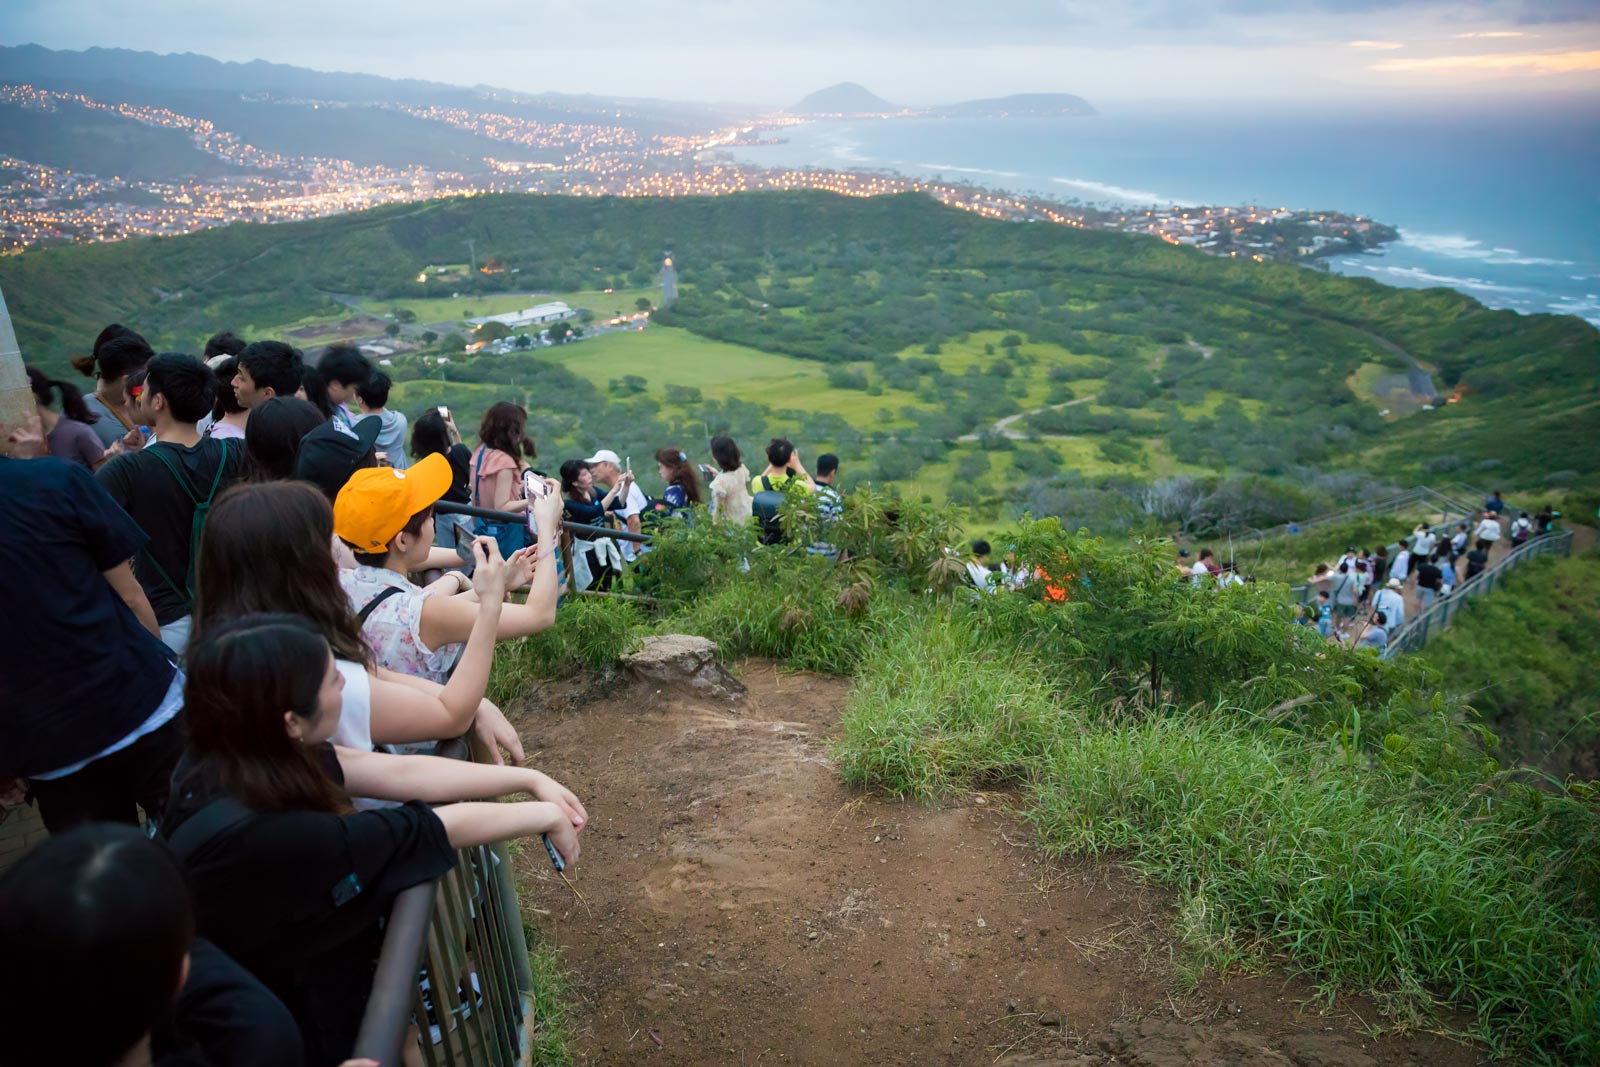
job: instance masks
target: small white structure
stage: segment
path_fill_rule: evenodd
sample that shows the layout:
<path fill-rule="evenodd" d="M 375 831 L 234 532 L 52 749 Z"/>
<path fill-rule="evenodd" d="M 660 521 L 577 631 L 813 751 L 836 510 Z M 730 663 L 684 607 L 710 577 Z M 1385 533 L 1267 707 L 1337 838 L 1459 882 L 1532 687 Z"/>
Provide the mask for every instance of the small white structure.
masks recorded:
<path fill-rule="evenodd" d="M 476 327 L 492 322 L 498 322 L 513 330 L 525 329 L 531 327 L 542 327 L 572 317 L 576 314 L 570 306 L 560 300 L 502 314 L 468 319 L 469 324 Z"/>

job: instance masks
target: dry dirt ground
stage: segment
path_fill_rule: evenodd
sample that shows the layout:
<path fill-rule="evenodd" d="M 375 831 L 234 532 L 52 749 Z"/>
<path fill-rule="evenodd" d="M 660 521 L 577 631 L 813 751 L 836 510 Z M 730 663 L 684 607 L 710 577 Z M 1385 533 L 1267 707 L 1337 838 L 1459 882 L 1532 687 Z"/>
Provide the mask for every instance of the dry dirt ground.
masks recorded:
<path fill-rule="evenodd" d="M 580 860 L 564 885 L 535 848 L 518 853 L 518 873 L 537 924 L 560 946 L 571 979 L 575 1061 L 583 1064 L 740 1065 L 811 1064 L 1192 1067 L 1466 1067 L 1479 1059 L 1469 1048 L 1427 1035 L 1369 1038 L 1370 1005 L 1353 1000 L 1327 1015 L 1308 1005 L 1309 987 L 1280 975 L 1208 981 L 1184 997 L 1173 974 L 1170 896 L 1136 884 L 1112 862 L 1054 866 L 1032 845 L 1028 829 L 997 795 L 929 806 L 862 795 L 843 786 L 827 755 L 848 683 L 751 662 L 737 669 L 750 694 L 738 704 L 617 683 L 590 700 L 556 688 L 523 706 L 519 723 L 534 760 L 583 796 L 591 817 Z"/>

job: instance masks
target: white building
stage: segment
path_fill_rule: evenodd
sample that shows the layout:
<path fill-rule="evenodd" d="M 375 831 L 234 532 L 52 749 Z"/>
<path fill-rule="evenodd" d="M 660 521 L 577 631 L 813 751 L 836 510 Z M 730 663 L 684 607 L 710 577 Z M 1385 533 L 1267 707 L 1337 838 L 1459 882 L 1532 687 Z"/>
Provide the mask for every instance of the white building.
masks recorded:
<path fill-rule="evenodd" d="M 471 319 L 467 320 L 470 325 L 477 327 L 492 322 L 498 322 L 515 331 L 532 327 L 543 327 L 555 322 L 574 317 L 576 313 L 565 302 L 555 301 L 508 313 Z"/>

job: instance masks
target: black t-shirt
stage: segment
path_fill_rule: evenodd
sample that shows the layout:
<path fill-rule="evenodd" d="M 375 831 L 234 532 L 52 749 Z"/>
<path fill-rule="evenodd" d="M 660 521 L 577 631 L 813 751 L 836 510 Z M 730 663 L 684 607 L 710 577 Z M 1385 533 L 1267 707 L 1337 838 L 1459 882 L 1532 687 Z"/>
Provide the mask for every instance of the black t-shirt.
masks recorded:
<path fill-rule="evenodd" d="M 564 499 L 564 516 L 566 521 L 589 526 L 606 526 L 609 515 L 625 505 L 625 494 L 618 493 L 610 507 L 604 506 L 602 497 L 595 493 L 589 500 L 569 496 Z"/>
<path fill-rule="evenodd" d="M 1442 580 L 1442 569 L 1436 564 L 1428 560 L 1417 567 L 1417 583 L 1419 587 L 1437 591 L 1441 588 Z"/>
<path fill-rule="evenodd" d="M 449 502 L 469 505 L 471 501 L 471 469 L 472 451 L 464 444 L 458 443 L 451 446 L 446 455 L 452 471 L 452 484 L 441 499 Z"/>
<path fill-rule="evenodd" d="M 128 561 L 144 544 L 147 536 L 80 465 L 53 458 L 19 460 L 0 458 L 0 555 L 0 601 L 13 612 L 4 641 L 0 641 L 0 776 L 23 776 L 54 771 L 93 756 L 131 733 L 158 708 L 176 673 L 162 646 L 107 583 L 102 573 Z"/>
<path fill-rule="evenodd" d="M 381 936 L 378 926 L 400 891 L 441 876 L 457 859 L 441 822 L 423 802 L 412 802 L 399 807 L 344 814 L 304 811 L 252 813 L 228 826 L 181 858 L 196 898 L 197 930 L 253 973 L 284 1001 L 300 1026 L 310 1064 L 337 1063 L 348 1055 L 363 1012 Z M 186 756 L 175 770 L 171 798 L 160 832 L 170 839 L 210 802 L 227 796 L 201 763 Z M 318 751 L 318 761 L 335 781 L 343 782 L 332 748 L 325 745 Z"/>
<path fill-rule="evenodd" d="M 1467 576 L 1471 577 L 1483 571 L 1488 561 L 1488 551 L 1476 548 L 1466 554 L 1468 565 Z"/>
<path fill-rule="evenodd" d="M 285 1005 L 258 980 L 209 941 L 198 937 L 190 948 L 190 969 L 169 1025 L 159 1026 L 151 1037 L 154 1067 L 303 1067 L 304 1051 L 299 1029 Z"/>
<path fill-rule="evenodd" d="M 190 614 L 192 609 L 184 592 L 189 575 L 193 521 L 197 503 L 207 500 L 220 469 L 217 496 L 241 476 L 245 454 L 240 439 L 205 438 L 189 449 L 172 443 L 156 443 L 136 452 L 114 458 L 97 472 L 99 482 L 149 536 L 149 543 L 133 562 L 135 571 L 161 626 Z M 188 491 L 156 454 L 157 450 L 181 471 Z"/>

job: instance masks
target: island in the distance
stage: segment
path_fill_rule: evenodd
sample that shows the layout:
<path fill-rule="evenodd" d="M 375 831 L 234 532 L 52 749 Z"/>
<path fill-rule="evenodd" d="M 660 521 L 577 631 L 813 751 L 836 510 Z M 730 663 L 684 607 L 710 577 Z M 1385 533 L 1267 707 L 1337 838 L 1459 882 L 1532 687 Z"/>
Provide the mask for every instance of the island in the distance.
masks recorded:
<path fill-rule="evenodd" d="M 1029 93 L 922 108 L 909 108 L 889 102 L 858 83 L 842 82 L 809 94 L 790 109 L 792 114 L 814 116 L 887 116 L 973 118 L 1094 116 L 1097 111 L 1081 97 L 1065 93 Z"/>

